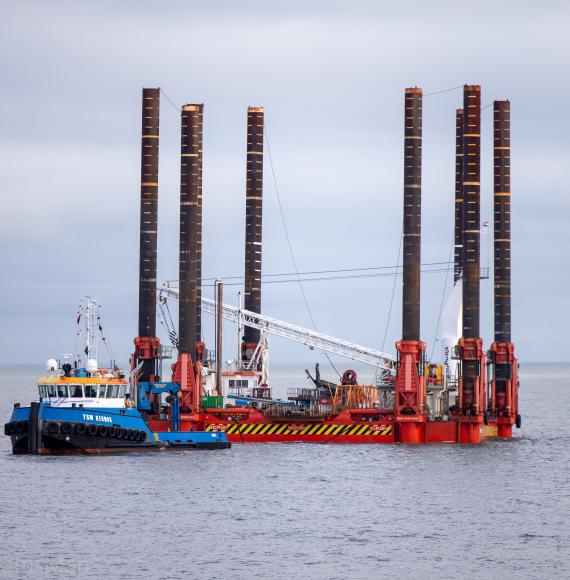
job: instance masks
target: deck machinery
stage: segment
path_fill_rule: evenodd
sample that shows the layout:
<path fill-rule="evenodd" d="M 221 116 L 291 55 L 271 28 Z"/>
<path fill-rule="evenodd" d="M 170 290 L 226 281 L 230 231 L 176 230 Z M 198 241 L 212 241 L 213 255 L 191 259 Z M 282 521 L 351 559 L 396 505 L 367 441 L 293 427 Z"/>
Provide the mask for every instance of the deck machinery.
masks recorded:
<path fill-rule="evenodd" d="M 463 107 L 456 112 L 455 261 L 454 284 L 462 284 L 462 336 L 452 350 L 457 363 L 457 376 L 446 376 L 441 365 L 427 363 L 420 329 L 422 112 L 422 88 L 414 87 L 405 90 L 402 339 L 396 343 L 396 358 L 261 315 L 261 284 L 264 115 L 262 107 L 248 108 L 246 201 L 245 306 L 231 307 L 222 303 L 220 284 L 216 304 L 201 297 L 202 169 L 203 105 L 185 105 L 181 110 L 182 127 L 180 221 L 180 277 L 178 290 L 168 287 L 159 300 L 176 299 L 179 303 L 179 333 L 171 332 L 179 352 L 171 381 L 180 385 L 180 394 L 164 397 L 158 380 L 160 349 L 153 325 L 143 326 L 136 341 L 133 370 L 142 366 L 147 384 L 138 390 L 137 402 L 147 405 L 151 423 L 156 430 L 176 423 L 182 428 L 225 432 L 231 442 L 408 443 L 445 442 L 475 443 L 488 436 L 511 436 L 513 423 L 519 427 L 517 365 L 510 333 L 510 134 L 508 101 L 495 101 L 495 340 L 489 352 L 489 386 L 486 379 L 487 365 L 479 330 L 480 232 L 480 135 L 481 113 L 480 86 L 464 86 Z M 267 370 L 267 334 L 271 332 L 364 362 L 379 360 L 383 368 L 376 385 L 358 385 L 355 372 L 346 371 L 338 385 L 315 378 L 313 388 L 295 389 L 285 400 L 272 397 Z M 222 352 L 216 352 L 216 365 L 204 358 L 199 308 L 219 315 L 216 324 L 217 347 L 221 350 L 221 316 L 238 323 L 241 345 L 233 368 L 222 373 Z M 147 223 L 141 219 L 141 297 L 144 283 L 156 277 L 156 246 L 150 275 L 143 271 L 143 235 L 148 236 Z M 144 188 L 157 180 L 143 181 L 142 202 L 156 212 L 152 194 Z M 218 373 L 215 383 L 208 383 L 203 377 Z M 156 236 L 156 214 L 149 220 Z M 149 138 L 143 131 L 143 150 Z M 143 106 L 149 96 L 144 89 Z M 158 149 L 151 156 L 158 159 Z"/>

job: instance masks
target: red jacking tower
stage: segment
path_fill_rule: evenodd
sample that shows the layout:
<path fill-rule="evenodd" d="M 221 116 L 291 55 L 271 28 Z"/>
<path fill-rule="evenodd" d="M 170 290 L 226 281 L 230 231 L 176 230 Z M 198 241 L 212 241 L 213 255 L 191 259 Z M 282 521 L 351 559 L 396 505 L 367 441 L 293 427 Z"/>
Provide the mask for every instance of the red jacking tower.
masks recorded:
<path fill-rule="evenodd" d="M 133 368 L 142 363 L 140 381 L 151 382 L 160 380 L 159 364 L 160 342 L 156 335 L 156 297 L 157 275 L 157 239 L 158 193 L 159 135 L 160 88 L 143 88 L 142 100 L 141 200 L 140 223 L 139 299 L 138 336 L 134 341 L 135 349 L 132 364 Z"/>
<path fill-rule="evenodd" d="M 458 439 L 460 443 L 478 443 L 481 439 L 481 428 L 485 411 L 486 374 L 485 359 L 482 340 L 480 336 L 480 149 L 481 103 L 480 87 L 465 85 L 464 89 L 463 124 L 463 163 L 462 180 L 463 202 L 463 238 L 462 265 L 463 284 L 462 288 L 463 300 L 462 328 L 463 332 L 458 345 L 459 365 L 458 394 L 455 414 L 459 424 L 459 435 Z"/>
<path fill-rule="evenodd" d="M 406 443 L 420 443 L 426 441 L 426 379 L 424 373 L 426 344 L 420 340 L 420 283 L 421 261 L 421 172 L 422 150 L 422 89 L 418 87 L 405 89 L 404 184 L 403 250 L 403 315 L 402 338 L 396 345 L 398 356 L 395 390 L 395 419 L 397 426 L 397 440 Z"/>
<path fill-rule="evenodd" d="M 190 104 L 182 107 L 181 116 L 181 173 L 180 196 L 180 237 L 179 260 L 179 331 L 178 360 L 173 366 L 172 382 L 180 384 L 181 393 L 180 408 L 181 414 L 192 414 L 199 413 L 201 409 L 202 385 L 201 375 L 204 346 L 200 339 L 199 304 L 198 300 L 201 277 L 201 244 L 199 240 L 201 233 L 202 154 L 203 132 L 203 104 Z"/>
<path fill-rule="evenodd" d="M 494 101 L 494 342 L 489 350 L 490 384 L 488 406 L 488 420 L 491 425 L 497 425 L 497 436 L 508 437 L 512 436 L 512 424 L 520 426 L 521 420 L 518 411 L 518 363 L 514 353 L 514 345 L 511 340 L 511 252 L 510 199 L 511 192 L 510 181 L 510 102 L 506 100 Z"/>

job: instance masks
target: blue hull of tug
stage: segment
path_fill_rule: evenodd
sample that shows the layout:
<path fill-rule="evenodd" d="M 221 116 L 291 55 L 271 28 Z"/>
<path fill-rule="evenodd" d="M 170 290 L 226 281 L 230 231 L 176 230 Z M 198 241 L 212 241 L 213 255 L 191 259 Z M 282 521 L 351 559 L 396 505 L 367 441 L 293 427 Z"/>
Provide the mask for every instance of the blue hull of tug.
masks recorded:
<path fill-rule="evenodd" d="M 137 409 L 53 407 L 48 402 L 32 403 L 30 407 L 18 407 L 14 409 L 10 422 L 5 425 L 5 433 L 11 437 L 13 453 L 46 455 L 61 454 L 101 454 L 140 451 L 156 451 L 168 449 L 217 449 L 230 447 L 227 437 L 223 432 L 180 431 L 170 432 L 152 432 Z"/>

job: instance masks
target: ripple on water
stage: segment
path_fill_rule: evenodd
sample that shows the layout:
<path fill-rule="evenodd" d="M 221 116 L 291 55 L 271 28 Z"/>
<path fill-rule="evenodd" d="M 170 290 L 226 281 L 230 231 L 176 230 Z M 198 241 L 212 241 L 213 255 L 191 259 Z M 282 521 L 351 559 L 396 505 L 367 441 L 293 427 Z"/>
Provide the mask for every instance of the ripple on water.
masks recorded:
<path fill-rule="evenodd" d="M 13 457 L 6 438 L 0 438 L 0 551 L 3 565 L 0 577 L 161 578 L 292 578 L 363 579 L 389 576 L 393 578 L 452 578 L 473 576 L 495 578 L 569 578 L 570 536 L 567 517 L 570 500 L 570 424 L 567 420 L 570 368 L 567 373 L 554 372 L 525 374 L 521 393 L 524 427 L 512 441 L 490 441 L 477 447 L 438 445 L 427 447 L 386 446 L 236 445 L 229 452 L 141 454 L 112 457 Z M 12 401 L 22 397 L 23 382 L 0 380 L 0 411 L 5 422 Z"/>

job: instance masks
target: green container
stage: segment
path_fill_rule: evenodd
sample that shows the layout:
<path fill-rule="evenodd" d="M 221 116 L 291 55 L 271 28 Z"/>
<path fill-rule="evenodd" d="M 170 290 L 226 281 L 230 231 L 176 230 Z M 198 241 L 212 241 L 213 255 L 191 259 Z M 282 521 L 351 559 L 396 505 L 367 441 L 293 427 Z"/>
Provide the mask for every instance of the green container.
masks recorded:
<path fill-rule="evenodd" d="M 205 395 L 202 400 L 202 408 L 223 408 L 223 396 L 219 396 Z"/>

